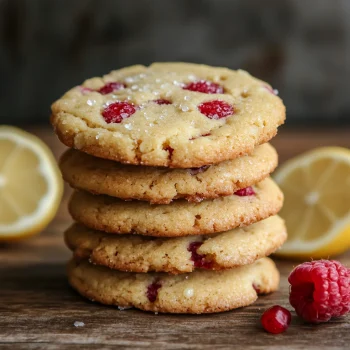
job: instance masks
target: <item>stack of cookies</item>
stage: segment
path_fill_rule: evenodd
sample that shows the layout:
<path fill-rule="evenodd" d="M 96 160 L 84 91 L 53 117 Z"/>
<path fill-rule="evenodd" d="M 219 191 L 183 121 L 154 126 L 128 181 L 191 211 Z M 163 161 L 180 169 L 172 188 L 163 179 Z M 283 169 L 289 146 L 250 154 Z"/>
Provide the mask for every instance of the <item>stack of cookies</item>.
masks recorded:
<path fill-rule="evenodd" d="M 157 63 L 148 67 L 134 66 L 113 72 L 101 78 L 93 78 L 74 88 L 53 104 L 51 121 L 61 141 L 71 148 L 63 155 L 60 164 L 64 179 L 75 189 L 69 204 L 70 214 L 76 222 L 65 233 L 66 244 L 73 252 L 74 257 L 69 264 L 68 273 L 70 284 L 82 295 L 92 300 L 121 308 L 134 307 L 149 311 L 179 313 L 204 313 L 224 311 L 248 305 L 254 302 L 259 294 L 270 293 L 278 288 L 279 274 L 272 260 L 266 257 L 280 247 L 286 239 L 286 231 L 283 220 L 277 216 L 283 201 L 283 195 L 269 175 L 277 165 L 277 153 L 268 143 L 285 119 L 285 106 L 270 86 L 245 72 L 186 63 Z"/>

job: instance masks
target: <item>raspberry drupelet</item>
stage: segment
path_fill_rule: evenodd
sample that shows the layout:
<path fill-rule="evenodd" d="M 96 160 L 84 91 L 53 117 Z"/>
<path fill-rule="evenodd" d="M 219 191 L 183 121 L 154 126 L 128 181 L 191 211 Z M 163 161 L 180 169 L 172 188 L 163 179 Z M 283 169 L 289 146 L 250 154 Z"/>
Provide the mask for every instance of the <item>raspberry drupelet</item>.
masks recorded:
<path fill-rule="evenodd" d="M 289 326 L 291 322 L 291 312 L 286 309 L 280 306 L 276 305 L 268 309 L 264 312 L 261 318 L 261 323 L 263 327 L 266 331 L 270 333 L 277 334 L 284 332 Z"/>

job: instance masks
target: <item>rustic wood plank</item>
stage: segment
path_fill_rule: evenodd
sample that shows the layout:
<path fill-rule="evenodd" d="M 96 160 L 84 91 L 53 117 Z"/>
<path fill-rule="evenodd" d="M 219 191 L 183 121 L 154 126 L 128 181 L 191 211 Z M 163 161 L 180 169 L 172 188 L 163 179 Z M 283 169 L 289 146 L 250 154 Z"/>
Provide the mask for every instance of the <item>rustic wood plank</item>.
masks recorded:
<path fill-rule="evenodd" d="M 0 349 L 113 349 L 117 348 L 128 349 L 162 348 L 167 349 L 227 349 L 237 346 L 249 349 L 347 349 L 350 341 L 350 316 L 344 317 L 322 325 L 307 325 L 294 316 L 291 326 L 286 333 L 276 336 L 265 333 L 260 327 L 259 320 L 262 311 L 273 304 L 279 304 L 291 309 L 288 303 L 288 288 L 287 277 L 296 262 L 276 260 L 282 276 L 280 290 L 272 295 L 262 297 L 252 306 L 226 313 L 210 315 L 156 315 L 135 310 L 119 311 L 113 308 L 101 306 L 84 300 L 68 286 L 65 274 L 65 263 L 71 254 L 63 245 L 62 232 L 71 221 L 66 209 L 67 199 L 70 191 L 67 187 L 60 210 L 56 218 L 42 234 L 20 243 L 4 244 L 0 246 Z M 284 160 L 302 151 L 321 145 L 339 145 L 350 147 L 350 130 L 304 132 L 283 130 L 273 142 Z M 48 129 L 31 129 L 49 144 L 57 157 L 64 148 Z M 350 267 L 350 252 L 340 256 L 339 260 Z M 75 328 L 74 321 L 81 321 L 85 323 L 84 327 Z"/>

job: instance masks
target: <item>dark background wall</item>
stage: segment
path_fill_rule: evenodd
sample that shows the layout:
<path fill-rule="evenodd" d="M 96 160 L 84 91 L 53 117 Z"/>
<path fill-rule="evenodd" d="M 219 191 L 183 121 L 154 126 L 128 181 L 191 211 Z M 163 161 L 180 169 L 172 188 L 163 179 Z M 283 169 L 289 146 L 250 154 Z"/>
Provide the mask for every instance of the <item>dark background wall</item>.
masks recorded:
<path fill-rule="evenodd" d="M 257 76 L 268 81 L 279 91 L 287 106 L 289 123 L 308 123 L 314 125 L 350 123 L 350 0 L 23 0 L 0 0 L 0 123 L 32 123 L 48 120 L 49 105 L 66 90 L 89 77 L 102 74 L 126 65 L 156 61 L 190 61 L 245 69 Z"/>

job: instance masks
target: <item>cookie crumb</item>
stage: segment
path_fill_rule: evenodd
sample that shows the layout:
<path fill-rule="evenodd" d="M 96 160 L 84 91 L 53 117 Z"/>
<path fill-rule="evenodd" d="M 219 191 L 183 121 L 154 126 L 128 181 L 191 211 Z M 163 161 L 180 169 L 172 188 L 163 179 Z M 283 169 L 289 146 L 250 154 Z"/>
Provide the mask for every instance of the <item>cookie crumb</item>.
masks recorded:
<path fill-rule="evenodd" d="M 80 321 L 75 321 L 74 324 L 74 326 L 78 328 L 79 327 L 84 327 L 85 325 L 85 323 Z"/>

